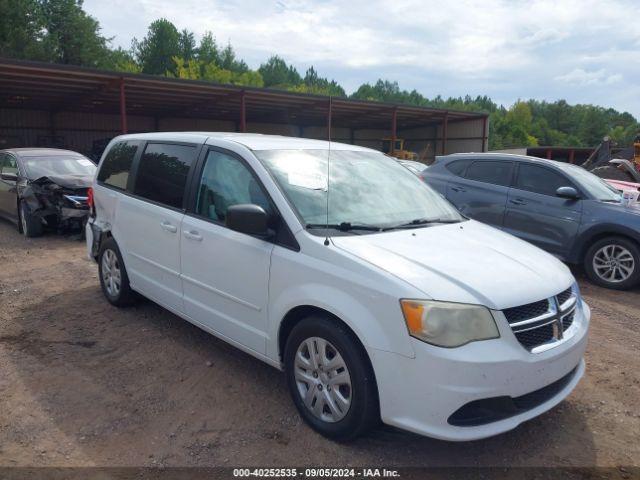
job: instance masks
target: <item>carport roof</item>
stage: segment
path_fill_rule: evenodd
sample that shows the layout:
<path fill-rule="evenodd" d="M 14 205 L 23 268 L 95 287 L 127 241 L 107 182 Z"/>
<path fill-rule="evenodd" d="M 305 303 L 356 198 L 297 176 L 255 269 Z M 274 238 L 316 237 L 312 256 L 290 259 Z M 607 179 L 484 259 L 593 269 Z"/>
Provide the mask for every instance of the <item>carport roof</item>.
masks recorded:
<path fill-rule="evenodd" d="M 329 107 L 329 97 L 297 93 L 274 89 L 233 86 L 202 81 L 109 71 L 80 67 L 0 58 L 0 107 L 45 110 L 56 112 L 69 111 L 120 114 L 121 83 L 126 97 L 126 111 L 128 115 L 217 119 L 240 122 L 243 100 L 246 108 L 246 122 L 288 123 L 306 126 L 326 126 Z M 365 128 L 390 128 L 394 109 L 397 117 L 397 128 L 408 128 L 441 123 L 446 119 L 448 123 L 485 118 L 487 114 L 331 97 L 331 123 L 334 127 Z"/>

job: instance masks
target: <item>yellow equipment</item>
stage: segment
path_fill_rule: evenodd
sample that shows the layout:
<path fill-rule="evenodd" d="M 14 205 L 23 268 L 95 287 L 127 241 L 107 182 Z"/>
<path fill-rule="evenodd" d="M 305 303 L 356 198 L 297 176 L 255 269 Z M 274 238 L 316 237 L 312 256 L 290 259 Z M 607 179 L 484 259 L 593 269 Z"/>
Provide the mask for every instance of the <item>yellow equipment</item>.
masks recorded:
<path fill-rule="evenodd" d="M 402 139 L 396 138 L 394 148 L 392 148 L 392 139 L 388 137 L 382 139 L 383 147 L 383 152 L 396 158 L 404 160 L 417 160 L 418 154 L 415 152 L 404 150 L 404 140 Z"/>

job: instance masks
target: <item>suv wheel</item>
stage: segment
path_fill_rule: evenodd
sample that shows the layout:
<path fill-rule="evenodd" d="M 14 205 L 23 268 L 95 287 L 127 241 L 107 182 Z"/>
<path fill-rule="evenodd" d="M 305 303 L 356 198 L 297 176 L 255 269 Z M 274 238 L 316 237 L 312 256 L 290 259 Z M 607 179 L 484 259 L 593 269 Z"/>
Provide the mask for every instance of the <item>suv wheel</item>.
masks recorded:
<path fill-rule="evenodd" d="M 379 421 L 379 414 L 377 390 L 372 369 L 365 351 L 360 343 L 344 325 L 326 316 L 313 315 L 302 320 L 294 327 L 287 340 L 284 355 L 285 371 L 290 392 L 297 408 L 305 422 L 324 436 L 339 440 L 348 440 L 363 434 Z"/>
<path fill-rule="evenodd" d="M 128 278 L 122 257 L 118 247 L 114 239 L 109 237 L 102 245 L 98 258 L 100 282 L 103 293 L 109 302 L 114 305 L 120 307 L 131 305 L 135 299 L 135 293 L 130 289 Z"/>
<path fill-rule="evenodd" d="M 640 250 L 634 242 L 621 237 L 608 237 L 594 243 L 589 249 L 585 257 L 584 266 L 586 273 L 594 283 L 607 288 L 625 290 L 635 286 L 640 280 Z"/>
<path fill-rule="evenodd" d="M 31 215 L 31 211 L 25 201 L 21 201 L 18 208 L 19 222 L 20 222 L 19 227 L 20 232 L 26 237 L 37 237 L 42 235 L 43 231 L 43 225 L 41 219 Z"/>

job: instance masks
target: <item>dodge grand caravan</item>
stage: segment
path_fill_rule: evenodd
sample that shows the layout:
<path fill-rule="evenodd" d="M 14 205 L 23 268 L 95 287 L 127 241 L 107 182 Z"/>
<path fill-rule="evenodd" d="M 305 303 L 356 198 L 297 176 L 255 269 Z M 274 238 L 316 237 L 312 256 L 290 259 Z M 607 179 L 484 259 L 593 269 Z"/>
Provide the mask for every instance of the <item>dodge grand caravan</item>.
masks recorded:
<path fill-rule="evenodd" d="M 584 373 L 584 356 L 590 313 L 569 270 L 553 256 L 513 236 L 467 218 L 402 165 L 379 152 L 356 146 L 305 139 L 247 134 L 207 133 L 157 133 L 119 136 L 111 142 L 103 155 L 90 197 L 91 216 L 86 229 L 89 255 L 97 261 L 103 294 L 112 305 L 127 306 L 139 293 L 205 330 L 285 372 L 293 402 L 308 425 L 330 438 L 347 439 L 361 434 L 379 421 L 432 437 L 451 440 L 472 440 L 505 432 L 555 406 L 572 391 Z"/>

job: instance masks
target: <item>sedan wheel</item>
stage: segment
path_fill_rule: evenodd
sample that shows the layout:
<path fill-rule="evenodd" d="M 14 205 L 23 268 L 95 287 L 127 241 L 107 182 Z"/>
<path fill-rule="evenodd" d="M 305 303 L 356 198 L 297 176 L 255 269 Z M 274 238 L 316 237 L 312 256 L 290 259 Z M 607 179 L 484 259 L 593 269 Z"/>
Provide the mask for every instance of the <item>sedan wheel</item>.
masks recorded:
<path fill-rule="evenodd" d="M 352 390 L 350 373 L 344 360 L 334 345 L 321 337 L 311 337 L 303 341 L 298 348 L 295 359 L 295 377 L 298 391 L 307 409 L 317 418 L 323 421 L 333 423 L 341 420 L 348 412 L 351 405 Z"/>

